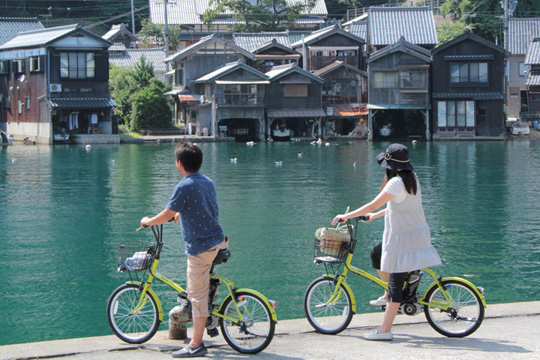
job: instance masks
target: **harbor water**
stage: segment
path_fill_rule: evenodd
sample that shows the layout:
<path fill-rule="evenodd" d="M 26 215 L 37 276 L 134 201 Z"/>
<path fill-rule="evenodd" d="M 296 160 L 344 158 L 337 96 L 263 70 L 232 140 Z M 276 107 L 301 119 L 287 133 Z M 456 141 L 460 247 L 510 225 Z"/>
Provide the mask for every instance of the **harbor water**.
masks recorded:
<path fill-rule="evenodd" d="M 117 273 L 117 250 L 120 243 L 153 238 L 149 230 L 136 232 L 141 217 L 153 215 L 164 208 L 175 185 L 181 178 L 175 167 L 174 144 L 155 145 L 93 145 L 89 151 L 83 146 L 9 146 L 0 148 L 0 262 L 2 266 L 0 307 L 4 314 L 0 331 L 0 345 L 111 334 L 105 312 L 108 297 L 117 286 L 129 280 L 127 273 Z M 384 171 L 375 161 L 375 156 L 386 148 L 388 143 L 348 142 L 316 145 L 293 143 L 260 143 L 250 146 L 243 143 L 202 143 L 204 162 L 201 172 L 212 178 L 217 188 L 221 223 L 230 240 L 232 256 L 229 262 L 218 267 L 218 272 L 235 281 L 237 287 L 255 288 L 277 303 L 278 319 L 303 318 L 303 293 L 312 280 L 324 273 L 324 268 L 313 264 L 313 239 L 317 227 L 328 226 L 335 215 L 369 202 L 378 192 Z M 484 288 L 487 304 L 540 299 L 540 191 L 538 181 L 540 170 L 540 143 L 525 141 L 510 142 L 449 142 L 408 144 L 413 164 L 421 182 L 426 216 L 432 232 L 432 240 L 444 263 L 435 269 L 442 276 L 461 276 Z M 166 223 L 160 272 L 185 285 L 186 259 L 179 227 Z M 381 239 L 384 222 L 380 220 L 359 227 L 359 239 L 354 264 L 370 270 L 369 249 Z M 368 302 L 382 293 L 375 285 L 353 274 L 348 280 L 355 294 L 359 313 L 373 311 Z M 176 304 L 176 294 L 163 285 L 155 285 L 166 315 Z M 167 329 L 167 316 L 160 329 Z M 421 289 L 431 282 L 426 278 Z"/>

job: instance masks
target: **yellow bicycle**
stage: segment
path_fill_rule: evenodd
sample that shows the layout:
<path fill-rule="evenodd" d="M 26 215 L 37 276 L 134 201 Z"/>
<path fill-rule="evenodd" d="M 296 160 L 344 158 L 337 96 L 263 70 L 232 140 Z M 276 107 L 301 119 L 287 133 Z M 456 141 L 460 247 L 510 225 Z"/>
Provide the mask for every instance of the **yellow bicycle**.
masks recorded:
<path fill-rule="evenodd" d="M 186 291 L 182 287 L 158 272 L 157 269 L 163 247 L 163 225 L 151 227 L 156 241 L 155 244 L 120 244 L 118 262 L 120 272 L 128 271 L 131 280 L 114 290 L 108 301 L 107 308 L 108 322 L 115 335 L 125 342 L 138 344 L 146 342 L 154 336 L 163 320 L 163 307 L 157 295 L 152 289 L 152 282 L 156 279 L 166 284 L 178 293 L 179 301 L 186 302 L 190 306 Z M 232 348 L 241 353 L 252 354 L 257 353 L 265 349 L 273 339 L 277 318 L 274 308 L 276 304 L 257 291 L 245 288 L 236 288 L 233 282 L 213 272 L 216 265 L 226 262 L 231 254 L 228 249 L 219 251 L 211 267 L 210 274 L 209 310 L 210 314 L 206 325 L 209 336 L 217 336 L 219 326 L 226 341 Z M 220 304 L 216 303 L 220 289 L 224 284 L 228 293 Z"/>
<path fill-rule="evenodd" d="M 348 272 L 350 271 L 371 281 L 384 289 L 388 289 L 388 284 L 377 277 L 351 264 L 357 241 L 358 223 L 368 220 L 364 215 L 355 219 L 357 223 L 353 226 L 350 220 L 346 222 L 349 238 L 344 241 L 315 238 L 315 264 L 325 264 L 326 274 L 316 279 L 308 286 L 304 299 L 304 310 L 310 324 L 319 332 L 326 334 L 336 334 L 347 328 L 356 312 L 356 302 L 353 291 L 346 281 Z M 483 321 L 486 303 L 483 295 L 484 289 L 476 286 L 468 280 L 457 277 L 440 278 L 435 271 L 425 268 L 409 273 L 403 288 L 403 300 L 400 307 L 400 312 L 410 316 L 418 314 L 423 311 L 430 325 L 440 334 L 450 337 L 465 337 L 476 331 Z M 417 293 L 418 286 L 424 272 L 429 274 L 435 280 L 427 289 L 424 294 Z"/>

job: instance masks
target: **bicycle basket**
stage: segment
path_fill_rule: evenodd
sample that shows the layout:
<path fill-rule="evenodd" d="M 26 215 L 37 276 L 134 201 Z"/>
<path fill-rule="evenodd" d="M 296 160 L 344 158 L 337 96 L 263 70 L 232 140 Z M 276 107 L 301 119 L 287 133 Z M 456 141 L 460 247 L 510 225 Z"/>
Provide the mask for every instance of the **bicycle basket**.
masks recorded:
<path fill-rule="evenodd" d="M 132 243 L 120 244 L 118 248 L 118 271 L 143 271 L 149 268 L 153 260 L 154 250 L 154 246 L 149 244 L 146 242 L 140 242 L 136 243 Z"/>
<path fill-rule="evenodd" d="M 348 229 L 330 228 L 325 227 L 317 229 L 315 235 L 314 256 L 317 260 L 325 262 L 343 262 L 346 258 L 348 253 L 350 241 L 350 235 Z"/>

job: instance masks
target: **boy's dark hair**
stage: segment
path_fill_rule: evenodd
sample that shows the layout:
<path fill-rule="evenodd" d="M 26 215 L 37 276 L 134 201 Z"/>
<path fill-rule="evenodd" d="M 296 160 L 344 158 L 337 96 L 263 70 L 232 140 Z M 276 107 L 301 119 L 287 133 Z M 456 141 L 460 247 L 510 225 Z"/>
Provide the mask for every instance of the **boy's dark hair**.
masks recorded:
<path fill-rule="evenodd" d="M 189 142 L 182 141 L 175 147 L 175 152 L 176 160 L 181 162 L 184 169 L 188 172 L 198 172 L 202 164 L 203 158 L 203 154 L 200 148 L 196 145 Z"/>
<path fill-rule="evenodd" d="M 402 178 L 404 184 L 407 192 L 412 195 L 416 195 L 417 191 L 417 185 L 416 176 L 412 170 L 405 170 L 397 172 L 386 168 L 386 176 L 388 180 L 389 180 L 398 175 Z"/>

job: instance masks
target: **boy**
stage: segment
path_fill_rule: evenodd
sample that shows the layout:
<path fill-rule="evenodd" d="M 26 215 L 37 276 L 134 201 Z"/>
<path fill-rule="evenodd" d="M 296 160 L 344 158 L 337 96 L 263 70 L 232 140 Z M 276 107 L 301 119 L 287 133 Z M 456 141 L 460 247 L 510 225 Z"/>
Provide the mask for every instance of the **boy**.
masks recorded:
<path fill-rule="evenodd" d="M 166 208 L 158 214 L 151 218 L 143 217 L 140 222 L 143 227 L 162 224 L 174 218 L 174 225 L 180 219 L 185 248 L 185 253 L 188 257 L 187 276 L 187 287 L 188 297 L 192 304 L 193 322 L 193 336 L 188 346 L 171 354 L 176 358 L 205 356 L 207 350 L 202 340 L 208 314 L 209 271 L 211 264 L 219 250 L 228 248 L 228 243 L 225 239 L 224 233 L 218 221 L 218 208 L 216 190 L 212 180 L 199 172 L 203 158 L 202 151 L 198 146 L 188 142 L 181 142 L 175 147 L 176 167 L 183 178 L 176 186 Z"/>

